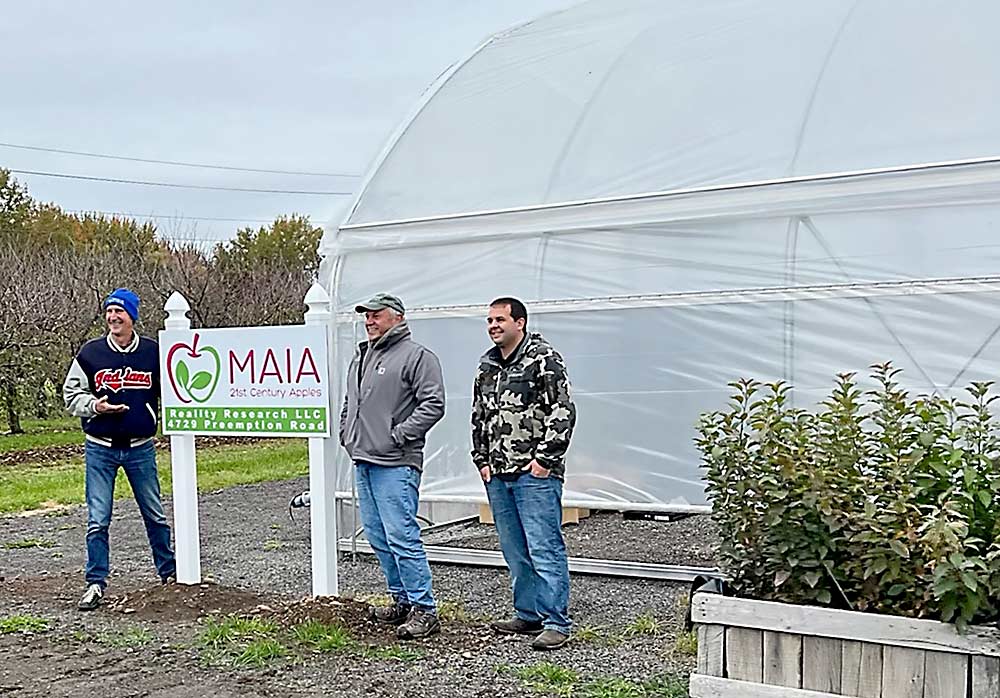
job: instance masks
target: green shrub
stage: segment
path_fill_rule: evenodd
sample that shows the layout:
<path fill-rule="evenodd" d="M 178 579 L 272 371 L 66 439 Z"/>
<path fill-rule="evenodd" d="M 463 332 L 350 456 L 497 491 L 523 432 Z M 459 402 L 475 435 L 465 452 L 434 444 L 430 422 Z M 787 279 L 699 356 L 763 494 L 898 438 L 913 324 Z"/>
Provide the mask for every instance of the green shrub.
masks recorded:
<path fill-rule="evenodd" d="M 1000 590 L 1000 531 L 995 510 L 1000 494 L 1000 428 L 990 409 L 999 396 L 991 394 L 991 383 L 972 383 L 967 399 L 909 394 L 896 381 L 900 369 L 884 364 L 873 366 L 874 390 L 861 390 L 851 373 L 838 375 L 832 394 L 813 412 L 793 406 L 788 384 L 741 380 L 730 384 L 735 390 L 728 410 L 704 414 L 699 422 L 697 442 L 706 469 L 707 489 L 722 536 L 721 560 L 738 593 L 756 598 L 836 606 L 965 623 L 995 618 Z"/>

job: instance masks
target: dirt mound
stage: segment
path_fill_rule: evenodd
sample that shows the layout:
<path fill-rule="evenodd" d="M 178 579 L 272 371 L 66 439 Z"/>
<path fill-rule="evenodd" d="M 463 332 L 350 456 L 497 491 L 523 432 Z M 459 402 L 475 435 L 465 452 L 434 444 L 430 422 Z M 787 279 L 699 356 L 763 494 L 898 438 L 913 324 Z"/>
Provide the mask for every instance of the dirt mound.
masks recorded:
<path fill-rule="evenodd" d="M 247 615 L 259 615 L 263 609 L 270 609 L 273 602 L 271 596 L 208 582 L 196 585 L 170 584 L 128 590 L 116 596 L 109 595 L 106 606 L 110 611 L 131 615 L 138 619 L 176 622 L 191 621 L 210 616 L 223 616 L 232 614 Z"/>
<path fill-rule="evenodd" d="M 312 620 L 328 624 L 338 624 L 352 628 L 362 627 L 374 623 L 370 618 L 368 604 L 351 599 L 327 597 L 305 599 L 285 604 L 280 607 L 266 609 L 264 614 L 284 625 L 295 625 Z"/>
<path fill-rule="evenodd" d="M 25 574 L 18 574 L 8 577 L 0 576 L 0 580 L 7 585 L 6 593 L 16 597 L 52 599 L 68 599 L 81 593 L 83 589 L 79 575 L 66 573 L 67 574 L 49 574 L 34 576 L 29 576 Z"/>

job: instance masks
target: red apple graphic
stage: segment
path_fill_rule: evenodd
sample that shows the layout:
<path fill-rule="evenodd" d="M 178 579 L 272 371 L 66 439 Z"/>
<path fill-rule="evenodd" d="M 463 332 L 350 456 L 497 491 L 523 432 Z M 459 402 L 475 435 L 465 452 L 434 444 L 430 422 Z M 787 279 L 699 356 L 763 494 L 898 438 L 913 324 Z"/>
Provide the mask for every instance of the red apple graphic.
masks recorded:
<path fill-rule="evenodd" d="M 221 362 L 217 350 L 210 346 L 198 347 L 200 335 L 196 332 L 190 345 L 180 342 L 173 345 L 167 353 L 166 364 L 170 384 L 175 394 L 181 402 L 185 404 L 206 402 L 213 395 L 221 373 Z"/>

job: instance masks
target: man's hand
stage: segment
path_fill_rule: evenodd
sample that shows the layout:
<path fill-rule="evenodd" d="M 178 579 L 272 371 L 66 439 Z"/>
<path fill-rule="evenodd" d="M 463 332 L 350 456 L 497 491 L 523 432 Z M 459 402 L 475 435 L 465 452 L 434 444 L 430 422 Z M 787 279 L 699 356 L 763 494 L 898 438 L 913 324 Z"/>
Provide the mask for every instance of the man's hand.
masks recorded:
<path fill-rule="evenodd" d="M 107 396 L 103 396 L 94 403 L 94 409 L 96 414 L 115 413 L 119 413 L 127 411 L 129 409 L 128 405 L 122 404 L 109 404 Z"/>
<path fill-rule="evenodd" d="M 490 482 L 491 478 L 490 467 L 488 466 L 484 466 L 480 469 L 481 479 L 486 483 Z"/>
<path fill-rule="evenodd" d="M 529 465 L 531 475 L 538 478 L 548 478 L 551 471 L 541 466 L 534 458 Z"/>

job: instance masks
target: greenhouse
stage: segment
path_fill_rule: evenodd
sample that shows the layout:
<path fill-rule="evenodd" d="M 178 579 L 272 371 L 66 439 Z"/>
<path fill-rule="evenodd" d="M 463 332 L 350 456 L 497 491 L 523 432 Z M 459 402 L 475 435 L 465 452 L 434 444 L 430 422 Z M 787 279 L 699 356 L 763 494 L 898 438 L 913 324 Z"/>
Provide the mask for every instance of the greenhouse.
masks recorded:
<path fill-rule="evenodd" d="M 489 347 L 484 320 L 487 302 L 500 295 L 519 296 L 529 307 L 529 328 L 545 335 L 566 359 L 580 416 L 567 467 L 565 504 L 598 508 L 690 511 L 706 505 L 694 440 L 698 414 L 725 406 L 731 381 L 740 377 L 793 382 L 797 404 L 812 404 L 828 392 L 836 374 L 892 359 L 913 391 L 952 393 L 973 381 L 999 377 L 1000 220 L 1000 48 L 993 29 L 1000 24 L 1000 6 L 981 0 L 900 4 L 876 0 L 793 1 L 593 0 L 490 38 L 439 78 L 385 147 L 343 223 L 323 237 L 321 279 L 335 302 L 334 365 L 343 371 L 365 331 L 352 306 L 382 290 L 402 296 L 415 339 L 439 354 L 449 395 L 446 418 L 430 434 L 421 496 L 428 501 L 485 502 L 483 488 L 469 456 L 471 387 L 479 356 Z M 351 470 L 342 466 L 338 490 L 351 489 Z"/>

